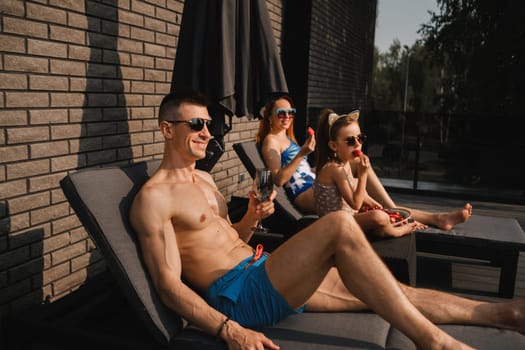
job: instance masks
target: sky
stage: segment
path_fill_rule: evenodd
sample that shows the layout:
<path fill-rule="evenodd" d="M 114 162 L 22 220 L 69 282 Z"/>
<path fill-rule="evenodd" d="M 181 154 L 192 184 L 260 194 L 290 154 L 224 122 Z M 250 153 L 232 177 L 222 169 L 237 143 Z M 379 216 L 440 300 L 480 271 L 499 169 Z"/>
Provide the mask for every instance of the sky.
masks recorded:
<path fill-rule="evenodd" d="M 387 51 L 395 38 L 400 40 L 401 46 L 405 45 L 412 46 L 416 40 L 421 38 L 417 31 L 422 23 L 427 23 L 430 19 L 429 10 L 437 12 L 437 7 L 436 0 L 378 0 L 378 13 L 376 22 L 375 43 L 381 53 Z"/>

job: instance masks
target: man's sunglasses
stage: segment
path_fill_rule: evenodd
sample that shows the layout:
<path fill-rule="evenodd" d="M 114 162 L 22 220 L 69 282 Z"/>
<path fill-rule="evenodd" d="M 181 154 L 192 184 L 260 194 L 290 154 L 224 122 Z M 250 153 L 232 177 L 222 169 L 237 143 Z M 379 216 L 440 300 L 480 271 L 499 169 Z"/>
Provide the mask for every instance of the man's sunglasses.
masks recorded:
<path fill-rule="evenodd" d="M 205 124 L 209 131 L 210 130 L 213 124 L 211 119 L 195 118 L 193 118 L 189 120 L 166 120 L 167 122 L 172 123 L 187 123 L 189 126 L 191 130 L 197 131 L 201 131 L 204 127 Z"/>
<path fill-rule="evenodd" d="M 291 108 L 289 109 L 279 109 L 275 110 L 275 113 L 279 119 L 283 119 L 287 117 L 287 116 L 290 118 L 294 118 L 296 113 L 296 109 L 295 108 Z"/>
<path fill-rule="evenodd" d="M 356 145 L 356 143 L 358 140 L 360 144 L 363 144 L 367 137 L 366 136 L 364 133 L 361 133 L 360 135 L 347 137 L 344 141 L 347 145 L 352 146 Z"/>

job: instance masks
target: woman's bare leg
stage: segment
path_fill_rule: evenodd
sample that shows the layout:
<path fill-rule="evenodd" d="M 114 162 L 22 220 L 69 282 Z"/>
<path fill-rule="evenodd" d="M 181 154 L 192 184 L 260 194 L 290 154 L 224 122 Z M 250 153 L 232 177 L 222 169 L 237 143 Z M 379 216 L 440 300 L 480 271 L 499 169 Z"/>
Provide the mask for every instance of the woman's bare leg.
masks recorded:
<path fill-rule="evenodd" d="M 313 194 L 313 189 L 312 187 L 302 193 L 294 200 L 294 204 L 299 210 L 305 214 L 316 214 L 315 200 Z"/>
<path fill-rule="evenodd" d="M 416 345 L 422 348 L 462 349 L 468 347 L 449 336 L 427 319 L 408 299 L 398 283 L 374 251 L 356 221 L 345 212 L 336 212 L 325 216 L 292 237 L 271 254 L 266 263 L 266 271 L 272 284 L 294 308 L 304 304 L 316 291 L 321 284 L 328 285 L 339 282 L 330 280 L 340 278 L 347 290 L 413 340 Z M 337 268 L 338 274 L 329 273 L 333 265 Z M 330 311 L 331 304 L 323 310 Z M 323 308 L 322 304 L 315 307 Z"/>

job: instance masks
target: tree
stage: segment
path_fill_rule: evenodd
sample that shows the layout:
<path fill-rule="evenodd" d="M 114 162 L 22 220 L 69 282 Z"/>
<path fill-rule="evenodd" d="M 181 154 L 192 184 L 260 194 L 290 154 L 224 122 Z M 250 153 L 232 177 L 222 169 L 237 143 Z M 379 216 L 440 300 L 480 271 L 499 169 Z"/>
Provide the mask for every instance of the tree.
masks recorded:
<path fill-rule="evenodd" d="M 525 104 L 524 94 L 525 74 L 523 67 L 525 63 L 525 22 L 523 18 L 523 0 L 437 0 L 439 13 L 432 12 L 430 21 L 420 29 L 426 49 L 430 51 L 438 64 L 443 67 L 442 84 L 443 88 L 442 105 L 444 111 L 459 113 L 482 113 L 493 112 L 513 114 L 523 111 Z"/>
<path fill-rule="evenodd" d="M 403 89 L 403 84 L 401 68 L 401 46 L 398 39 L 394 39 L 389 51 L 382 54 L 376 47 L 374 51 L 374 66 L 372 92 L 372 108 L 378 110 L 401 110 L 403 97 L 402 93 Z"/>
<path fill-rule="evenodd" d="M 389 111 L 402 111 L 404 106 L 406 71 L 408 67 L 407 112 L 436 112 L 439 108 L 439 90 L 441 86 L 440 81 L 439 70 L 433 62 L 425 47 L 417 42 L 410 48 L 402 48 L 398 39 L 394 39 L 388 52 L 382 53 L 375 47 L 374 56 L 374 65 L 372 95 L 373 109 Z"/>

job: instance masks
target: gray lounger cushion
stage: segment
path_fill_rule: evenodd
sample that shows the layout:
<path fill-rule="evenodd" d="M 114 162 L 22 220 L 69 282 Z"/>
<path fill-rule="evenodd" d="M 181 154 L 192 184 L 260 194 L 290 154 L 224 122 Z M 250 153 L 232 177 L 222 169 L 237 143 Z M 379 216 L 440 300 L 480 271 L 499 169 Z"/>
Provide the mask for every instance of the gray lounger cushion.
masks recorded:
<path fill-rule="evenodd" d="M 129 166 L 119 167 L 110 167 L 81 170 L 66 177 L 61 182 L 61 186 L 73 209 L 103 255 L 108 266 L 121 289 L 136 312 L 159 342 L 167 344 L 170 340 L 183 326 L 182 319 L 163 305 L 157 294 L 153 292 L 153 287 L 140 257 L 140 253 L 136 238 L 127 220 L 129 208 L 132 200 L 141 186 L 158 166 L 159 161 L 137 163 Z"/>
<path fill-rule="evenodd" d="M 525 337 L 521 334 L 517 332 L 487 327 L 464 325 L 439 325 L 439 327 L 452 336 L 476 349 L 492 349 L 496 350 L 503 349 L 525 349 Z M 387 348 L 392 349 L 416 350 L 415 344 L 406 337 L 406 336 L 393 327 L 387 343 Z"/>
<path fill-rule="evenodd" d="M 166 308 L 161 302 L 153 287 L 141 260 L 136 238 L 127 221 L 129 206 L 133 197 L 146 180 L 157 167 L 159 161 L 137 163 L 121 167 L 93 168 L 79 171 L 66 177 L 60 182 L 65 194 L 86 229 L 105 258 L 111 272 L 134 311 L 161 346 L 174 349 L 226 349 L 225 344 L 191 326 L 187 326 L 179 316 Z M 395 330 L 380 317 L 372 313 L 305 313 L 287 318 L 273 327 L 260 329 L 285 350 L 306 349 L 413 349 L 413 345 L 405 336 Z M 518 333 L 490 328 L 466 326 L 448 326 L 441 326 L 448 332 L 482 349 L 525 348 L 525 337 Z"/>
<path fill-rule="evenodd" d="M 135 311 L 158 342 L 176 349 L 226 349 L 225 344 L 191 326 L 183 329 L 184 323 L 179 316 L 166 308 L 160 300 L 147 274 L 141 259 L 137 240 L 127 220 L 128 212 L 132 199 L 142 185 L 157 167 L 160 161 L 150 161 L 137 163 L 121 167 L 109 167 L 85 169 L 67 176 L 60 182 L 63 190 L 75 211 L 105 258 L 108 265 L 119 286 Z M 341 349 L 384 348 L 390 325 L 377 315 L 368 313 L 306 313 L 288 318 L 274 327 L 261 329 L 266 334 L 279 343 L 282 349 L 297 349 L 297 346 L 306 349 Z"/>

